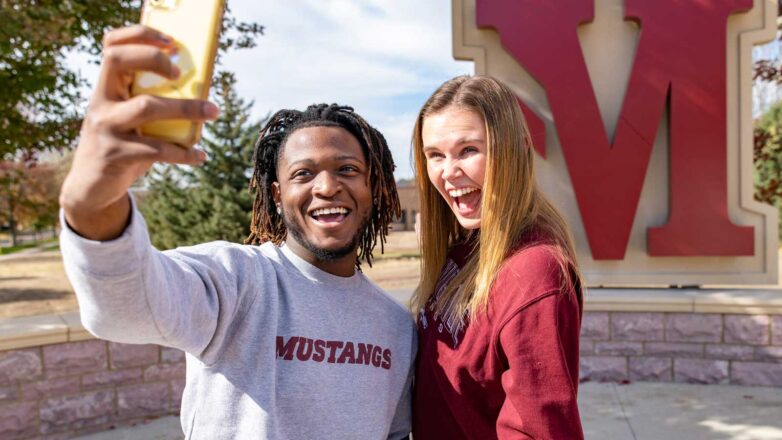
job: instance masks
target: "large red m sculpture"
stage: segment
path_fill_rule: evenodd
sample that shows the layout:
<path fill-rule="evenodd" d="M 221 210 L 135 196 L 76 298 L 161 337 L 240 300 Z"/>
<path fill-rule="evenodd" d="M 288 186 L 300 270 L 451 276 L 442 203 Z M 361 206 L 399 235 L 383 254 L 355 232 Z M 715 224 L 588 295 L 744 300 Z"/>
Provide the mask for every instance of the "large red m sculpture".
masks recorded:
<path fill-rule="evenodd" d="M 623 259 L 626 249 L 658 127 L 667 104 L 669 109 L 670 185 L 668 222 L 662 226 L 649 228 L 647 238 L 648 253 L 653 256 L 741 256 L 753 254 L 753 228 L 733 224 L 728 215 L 727 201 L 726 78 L 726 36 L 728 15 L 751 9 L 753 0 L 625 0 L 625 19 L 638 21 L 642 29 L 630 78 L 613 141 L 607 136 L 577 35 L 577 27 L 594 19 L 594 4 L 589 0 L 476 0 L 477 26 L 494 28 L 499 34 L 504 47 L 545 89 L 593 257 L 602 260 Z"/>

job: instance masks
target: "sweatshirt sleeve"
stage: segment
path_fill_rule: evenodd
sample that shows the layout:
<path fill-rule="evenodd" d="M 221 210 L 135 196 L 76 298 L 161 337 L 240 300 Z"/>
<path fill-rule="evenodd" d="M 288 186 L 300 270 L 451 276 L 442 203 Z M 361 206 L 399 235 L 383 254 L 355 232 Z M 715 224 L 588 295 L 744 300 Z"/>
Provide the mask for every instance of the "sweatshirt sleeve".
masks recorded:
<path fill-rule="evenodd" d="M 131 221 L 121 236 L 111 241 L 94 241 L 83 238 L 70 228 L 61 212 L 62 231 L 60 237 L 60 244 L 66 271 L 78 299 L 82 321 L 85 328 L 97 337 L 123 343 L 153 343 L 179 348 L 200 358 L 212 342 L 226 331 L 238 310 L 247 310 L 240 303 L 242 286 L 253 282 L 249 280 L 240 281 L 238 275 L 242 273 L 257 273 L 255 269 L 244 267 L 252 261 L 240 246 L 219 242 L 162 252 L 152 247 L 144 219 L 133 203 Z"/>
<path fill-rule="evenodd" d="M 519 438 L 520 433 L 535 439 L 583 439 L 583 435 L 577 403 L 580 315 L 580 305 L 575 295 L 554 290 L 540 297 L 511 316 L 501 328 L 497 341 L 498 354 L 508 367 L 500 379 L 506 396 L 497 421 L 497 432 L 499 439 Z"/>

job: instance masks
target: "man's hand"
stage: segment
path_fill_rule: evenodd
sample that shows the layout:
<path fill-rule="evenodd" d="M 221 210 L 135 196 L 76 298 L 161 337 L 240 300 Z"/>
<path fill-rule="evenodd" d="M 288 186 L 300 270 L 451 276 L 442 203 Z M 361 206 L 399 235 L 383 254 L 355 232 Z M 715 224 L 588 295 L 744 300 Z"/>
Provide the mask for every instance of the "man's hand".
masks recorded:
<path fill-rule="evenodd" d="M 156 30 L 139 25 L 109 31 L 105 36 L 102 65 L 98 82 L 91 98 L 88 111 L 81 129 L 79 144 L 72 165 L 61 190 L 60 203 L 70 226 L 84 237 L 96 240 L 108 240 L 118 237 L 126 226 L 130 213 L 130 203 L 126 194 L 130 185 L 140 177 L 156 162 L 198 165 L 206 159 L 205 152 L 193 148 L 185 148 L 156 139 L 141 136 L 138 127 L 147 122 L 164 119 L 182 119 L 201 121 L 217 118 L 219 109 L 209 101 L 171 99 L 145 95 L 130 97 L 130 88 L 136 71 L 148 71 L 174 80 L 180 73 L 169 57 L 175 47 L 173 40 Z"/>

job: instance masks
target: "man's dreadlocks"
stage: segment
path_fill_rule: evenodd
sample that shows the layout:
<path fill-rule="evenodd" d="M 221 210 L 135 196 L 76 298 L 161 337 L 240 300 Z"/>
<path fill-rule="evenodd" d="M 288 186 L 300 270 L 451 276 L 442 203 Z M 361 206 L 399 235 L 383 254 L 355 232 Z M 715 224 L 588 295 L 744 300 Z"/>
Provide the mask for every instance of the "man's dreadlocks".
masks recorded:
<path fill-rule="evenodd" d="M 269 241 L 279 245 L 286 239 L 287 231 L 281 215 L 277 210 L 272 194 L 272 185 L 277 179 L 277 165 L 288 136 L 299 128 L 332 126 L 344 128 L 359 141 L 368 164 L 369 180 L 373 197 L 373 205 L 370 220 L 359 239 L 357 266 L 362 258 L 371 266 L 372 252 L 379 235 L 382 253 L 389 224 L 402 213 L 393 174 L 395 166 L 386 141 L 380 132 L 370 125 L 350 107 L 337 105 L 318 104 L 309 106 L 305 111 L 289 110 L 279 110 L 261 130 L 255 145 L 253 160 L 254 170 L 250 185 L 250 192 L 255 194 L 253 212 L 247 244 L 257 244 Z"/>

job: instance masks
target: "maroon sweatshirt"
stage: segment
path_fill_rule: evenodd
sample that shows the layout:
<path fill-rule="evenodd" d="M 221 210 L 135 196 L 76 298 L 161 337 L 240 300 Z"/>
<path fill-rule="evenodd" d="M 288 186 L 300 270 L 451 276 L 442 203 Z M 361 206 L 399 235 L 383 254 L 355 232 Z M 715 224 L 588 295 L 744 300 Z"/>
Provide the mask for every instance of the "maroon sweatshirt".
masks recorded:
<path fill-rule="evenodd" d="M 430 304 L 418 314 L 419 354 L 415 382 L 413 434 L 415 440 L 502 439 L 582 439 L 583 435 L 577 403 L 580 325 L 582 310 L 580 285 L 562 292 L 561 272 L 550 247 L 533 245 L 515 253 L 505 262 L 490 292 L 489 309 L 474 322 L 447 316 L 435 316 Z M 435 298 L 464 265 L 470 248 L 462 244 L 452 251 L 440 275 Z"/>

